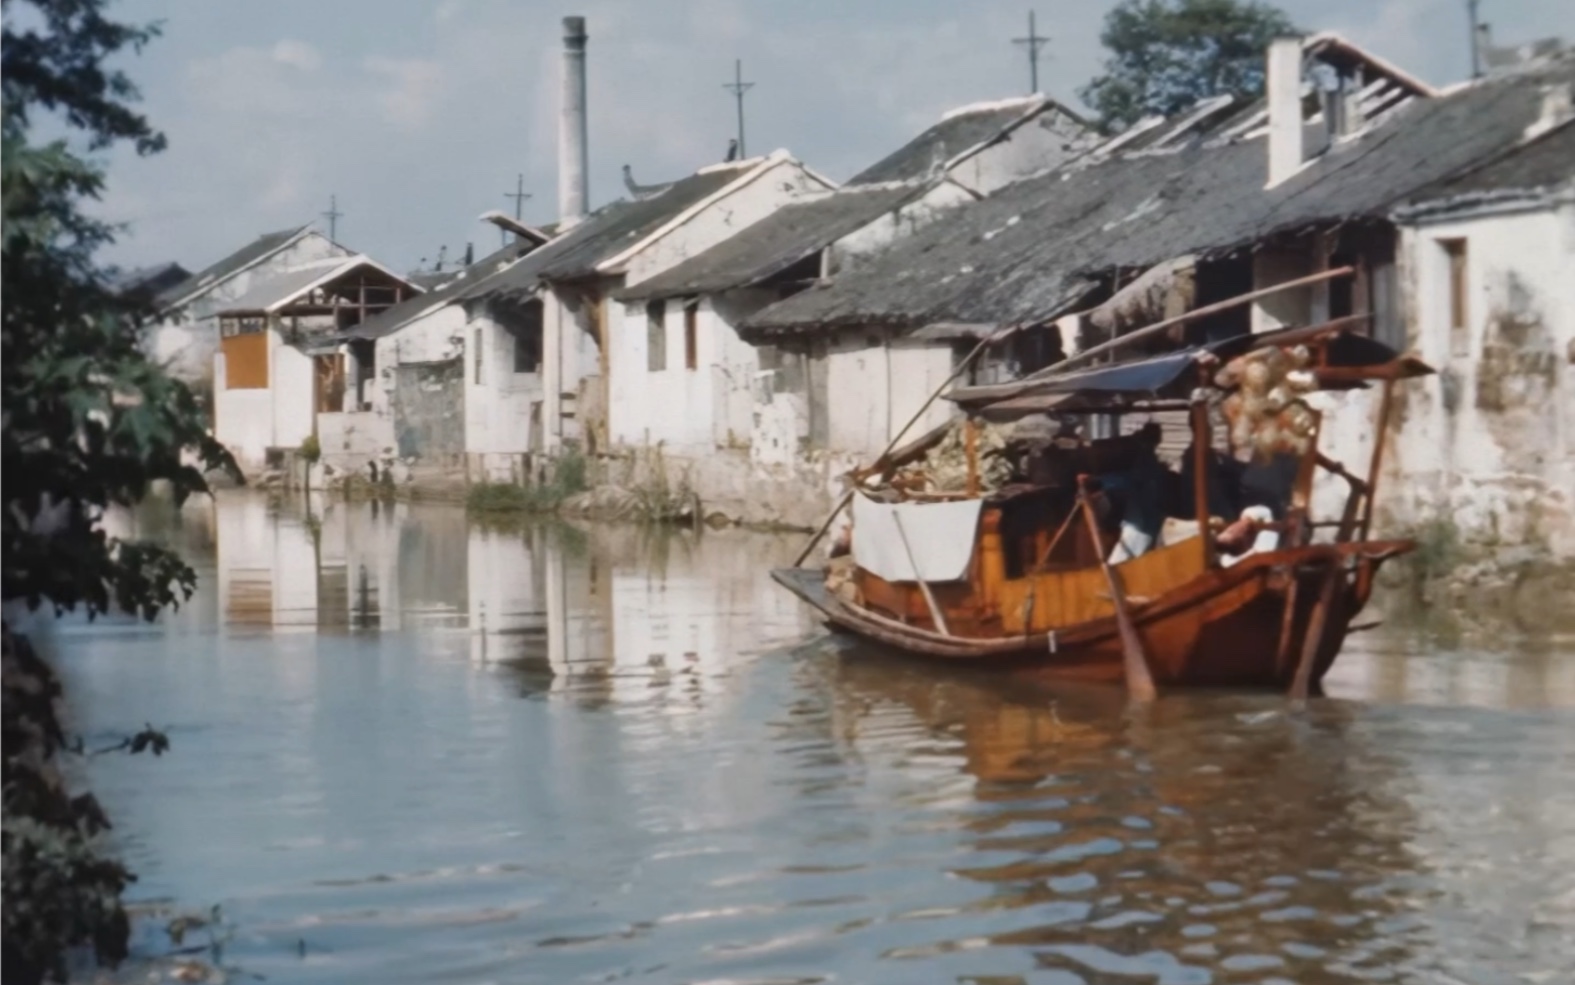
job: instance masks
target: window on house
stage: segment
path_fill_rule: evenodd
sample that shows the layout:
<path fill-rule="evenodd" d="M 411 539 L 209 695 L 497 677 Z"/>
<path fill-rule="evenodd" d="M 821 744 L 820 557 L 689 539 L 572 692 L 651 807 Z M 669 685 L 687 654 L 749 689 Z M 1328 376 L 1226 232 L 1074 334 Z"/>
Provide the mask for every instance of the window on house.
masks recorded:
<path fill-rule="evenodd" d="M 1468 323 L 1468 257 L 1466 240 L 1462 238 L 1438 240 L 1447 262 L 1448 282 L 1448 325 L 1453 330 L 1464 330 Z"/>
<path fill-rule="evenodd" d="M 666 351 L 667 345 L 665 323 L 665 301 L 657 300 L 647 303 L 646 308 L 648 335 L 647 343 L 648 353 L 648 370 L 652 372 L 663 371 L 666 367 Z"/>
<path fill-rule="evenodd" d="M 525 305 L 522 315 L 517 321 L 511 319 L 506 326 L 513 337 L 513 371 L 517 374 L 535 373 L 539 370 L 542 360 L 543 330 L 543 308 L 540 300 L 533 300 Z"/>
<path fill-rule="evenodd" d="M 698 301 L 692 301 L 684 305 L 684 333 L 685 355 L 685 369 L 694 370 L 698 368 L 698 344 L 697 331 Z"/>
<path fill-rule="evenodd" d="M 480 386 L 483 382 L 483 331 L 479 328 L 474 331 L 474 383 Z"/>

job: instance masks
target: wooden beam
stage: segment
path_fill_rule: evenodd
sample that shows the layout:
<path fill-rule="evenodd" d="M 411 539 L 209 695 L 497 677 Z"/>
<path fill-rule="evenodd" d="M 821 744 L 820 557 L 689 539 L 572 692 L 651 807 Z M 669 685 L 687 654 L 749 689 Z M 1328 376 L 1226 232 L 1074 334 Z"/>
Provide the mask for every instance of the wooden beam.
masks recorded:
<path fill-rule="evenodd" d="M 1355 271 L 1352 266 L 1343 266 L 1261 289 L 1256 290 L 1161 321 L 1092 347 L 1017 381 L 992 387 L 977 387 L 967 396 L 970 402 L 1013 396 L 1033 383 L 1058 376 L 1096 357 L 1150 338 L 1167 329 L 1229 310 L 1274 294 L 1350 275 Z M 1317 328 L 1323 329 L 1347 320 L 1338 319 Z M 1357 315 L 1353 319 L 1366 319 L 1368 315 Z"/>

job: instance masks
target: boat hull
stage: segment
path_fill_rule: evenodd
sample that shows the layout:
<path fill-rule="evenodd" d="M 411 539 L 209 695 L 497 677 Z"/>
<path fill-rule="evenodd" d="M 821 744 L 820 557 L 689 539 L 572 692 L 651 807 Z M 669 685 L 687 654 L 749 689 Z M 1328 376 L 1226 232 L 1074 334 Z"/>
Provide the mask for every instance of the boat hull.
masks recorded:
<path fill-rule="evenodd" d="M 1406 541 L 1311 546 L 1253 556 L 1232 567 L 1211 570 L 1157 599 L 1129 606 L 1154 682 L 1163 687 L 1219 686 L 1285 689 L 1293 682 L 1329 568 L 1336 566 L 1337 589 L 1331 595 L 1313 661 L 1311 681 L 1314 689 L 1339 654 L 1352 621 L 1365 605 L 1374 573 L 1382 562 L 1411 548 Z M 1123 649 L 1114 615 L 1031 635 L 993 638 L 949 636 L 856 607 L 826 589 L 824 571 L 784 568 L 772 574 L 779 583 L 822 613 L 832 627 L 912 654 L 941 659 L 1036 668 L 1058 676 L 1116 684 L 1124 680 Z"/>

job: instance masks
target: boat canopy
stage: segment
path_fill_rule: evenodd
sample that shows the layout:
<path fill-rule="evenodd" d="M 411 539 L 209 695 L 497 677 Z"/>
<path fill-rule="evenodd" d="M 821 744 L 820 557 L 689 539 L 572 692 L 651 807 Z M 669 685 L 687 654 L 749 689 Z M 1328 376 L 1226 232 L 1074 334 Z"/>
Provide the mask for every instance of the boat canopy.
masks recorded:
<path fill-rule="evenodd" d="M 1345 389 L 1365 387 L 1368 381 L 1401 379 L 1433 373 L 1432 367 L 1362 333 L 1349 330 L 1342 320 L 1316 326 L 1242 335 L 1165 354 L 1115 362 L 1059 373 L 1052 367 L 1023 380 L 987 386 L 958 387 L 944 396 L 970 413 L 998 420 L 1008 420 L 1036 413 L 1102 411 L 1158 402 L 1187 401 L 1193 388 L 1205 386 L 1217 389 L 1209 377 L 1221 364 L 1246 353 L 1271 347 L 1307 346 L 1319 389 Z"/>

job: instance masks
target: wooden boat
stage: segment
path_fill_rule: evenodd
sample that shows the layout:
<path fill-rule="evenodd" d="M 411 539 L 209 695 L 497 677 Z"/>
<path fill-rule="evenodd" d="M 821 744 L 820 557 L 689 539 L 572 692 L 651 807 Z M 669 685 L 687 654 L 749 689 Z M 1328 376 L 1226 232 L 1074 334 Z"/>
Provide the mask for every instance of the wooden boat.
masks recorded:
<path fill-rule="evenodd" d="M 961 440 L 940 429 L 854 475 L 855 487 L 842 502 L 854 510 L 847 550 L 820 567 L 777 570 L 773 578 L 821 613 L 832 627 L 918 655 L 955 661 L 1027 664 L 1085 680 L 1122 682 L 1139 698 L 1161 687 L 1228 686 L 1283 688 L 1300 697 L 1315 692 L 1370 596 L 1381 564 L 1414 548 L 1410 541 L 1369 539 L 1394 386 L 1432 370 L 1353 329 L 1353 318 L 1319 326 L 1237 337 L 1172 353 L 1047 374 L 1008 386 L 962 388 L 949 394 L 964 411 Z M 984 430 L 999 423 L 1144 413 L 1182 423 L 1191 440 L 1178 474 L 1139 470 L 1188 504 L 1189 525 L 1170 509 L 1172 536 L 1149 549 L 1115 550 L 1146 491 L 1116 491 L 1133 438 L 1062 441 L 995 488 L 986 488 L 978 446 Z M 1313 391 L 1374 387 L 1381 388 L 1371 460 L 1362 479 L 1318 450 L 1321 420 L 1303 398 Z M 1253 461 L 1274 463 L 1282 484 L 1238 515 L 1230 485 L 1256 466 L 1239 464 L 1253 445 Z M 967 477 L 960 490 L 925 481 L 932 458 L 947 440 L 967 449 Z M 1313 515 L 1314 484 L 1322 476 L 1344 483 L 1344 506 L 1330 518 Z M 1264 372 L 1280 387 L 1263 400 Z"/>

